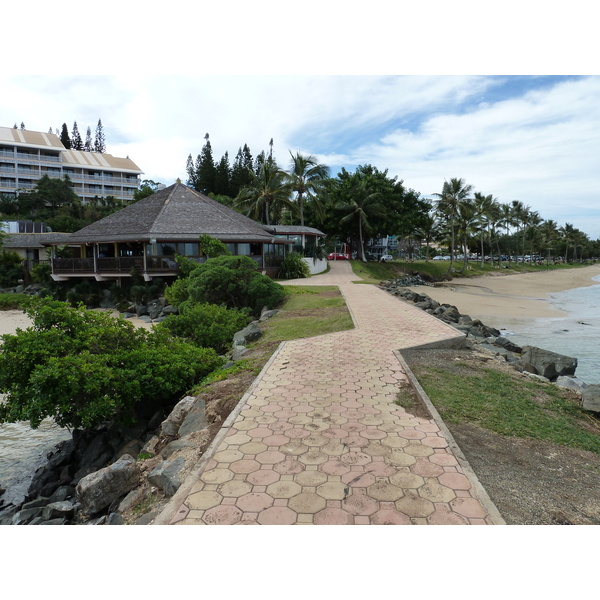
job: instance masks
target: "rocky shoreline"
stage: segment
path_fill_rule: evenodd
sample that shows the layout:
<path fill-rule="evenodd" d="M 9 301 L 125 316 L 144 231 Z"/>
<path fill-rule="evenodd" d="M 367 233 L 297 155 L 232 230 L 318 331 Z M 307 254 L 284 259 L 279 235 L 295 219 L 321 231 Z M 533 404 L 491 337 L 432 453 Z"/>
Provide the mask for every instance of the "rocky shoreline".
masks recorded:
<path fill-rule="evenodd" d="M 47 462 L 35 472 L 23 502 L 4 506 L 0 489 L 0 525 L 88 525 L 149 524 L 178 489 L 211 442 L 229 413 L 231 407 L 208 406 L 202 397 L 185 396 L 168 413 L 149 402 L 139 409 L 137 423 L 129 427 L 109 423 L 94 432 L 73 431 L 72 438 L 60 443 L 47 453 Z M 260 318 L 235 335 L 225 368 L 235 363 L 246 352 L 246 344 L 262 336 L 259 324 L 278 312 L 263 310 Z M 161 317 L 159 303 L 155 306 L 157 319 Z M 137 309 L 135 314 L 142 318 L 146 311 Z"/>
<path fill-rule="evenodd" d="M 500 330 L 487 326 L 479 320 L 460 313 L 456 307 L 450 304 L 440 303 L 426 295 L 412 291 L 409 287 L 433 285 L 417 275 L 413 275 L 392 280 L 382 281 L 379 286 L 389 293 L 423 310 L 464 333 L 467 340 L 478 345 L 482 349 L 503 360 L 518 371 L 575 391 L 581 396 L 581 406 L 583 410 L 600 412 L 600 384 L 588 384 L 576 377 L 577 359 L 533 346 L 518 346 L 502 335 Z"/>

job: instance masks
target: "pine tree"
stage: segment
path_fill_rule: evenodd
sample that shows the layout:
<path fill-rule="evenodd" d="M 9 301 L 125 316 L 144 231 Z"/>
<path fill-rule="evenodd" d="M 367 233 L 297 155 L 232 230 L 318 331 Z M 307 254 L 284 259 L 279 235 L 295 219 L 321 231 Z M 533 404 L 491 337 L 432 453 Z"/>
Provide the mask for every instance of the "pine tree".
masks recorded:
<path fill-rule="evenodd" d="M 197 179 L 195 188 L 199 191 L 205 194 L 208 194 L 215 191 L 216 167 L 213 158 L 212 149 L 209 138 L 208 132 L 205 136 L 205 143 L 203 147 L 196 166 Z"/>
<path fill-rule="evenodd" d="M 196 179 L 197 181 L 196 173 L 196 169 L 191 153 L 188 156 L 186 166 L 186 171 L 188 175 L 187 185 L 191 187 L 196 188 Z"/>
<path fill-rule="evenodd" d="M 50 127 L 48 132 L 49 134 L 53 134 L 53 130 L 52 127 Z"/>
<path fill-rule="evenodd" d="M 24 122 L 21 122 L 20 130 L 21 128 L 21 130 L 25 130 L 26 128 Z"/>
<path fill-rule="evenodd" d="M 214 194 L 221 195 L 230 196 L 231 193 L 230 188 L 231 169 L 229 163 L 228 152 L 225 152 L 218 164 L 216 168 L 215 183 L 215 187 Z"/>
<path fill-rule="evenodd" d="M 71 142 L 66 124 L 67 123 L 63 123 L 60 136 L 60 140 L 63 145 L 66 149 L 70 149 L 71 147 Z"/>
<path fill-rule="evenodd" d="M 95 135 L 94 150 L 95 152 L 104 153 L 106 152 L 105 137 L 101 120 L 99 119 L 97 126 Z"/>
<path fill-rule="evenodd" d="M 77 150 L 83 150 L 83 142 L 80 134 L 78 128 L 76 121 L 75 121 L 72 128 L 71 137 L 71 145 L 72 149 Z"/>
<path fill-rule="evenodd" d="M 230 181 L 231 183 L 231 197 L 237 197 L 241 189 L 251 184 L 253 178 L 253 174 L 251 171 L 253 167 L 252 155 L 247 145 L 245 143 L 243 150 L 240 146 L 236 155 L 232 169 Z"/>
<path fill-rule="evenodd" d="M 92 152 L 93 150 L 93 144 L 92 139 L 91 128 L 88 126 L 87 128 L 85 144 L 84 145 L 84 151 L 88 152 Z"/>

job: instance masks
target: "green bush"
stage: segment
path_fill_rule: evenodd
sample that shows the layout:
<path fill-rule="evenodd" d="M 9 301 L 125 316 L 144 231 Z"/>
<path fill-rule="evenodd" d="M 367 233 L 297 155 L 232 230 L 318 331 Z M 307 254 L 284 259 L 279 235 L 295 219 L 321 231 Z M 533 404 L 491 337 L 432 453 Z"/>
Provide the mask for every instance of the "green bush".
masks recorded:
<path fill-rule="evenodd" d="M 282 279 L 294 279 L 310 277 L 310 269 L 300 254 L 293 252 L 289 252 L 286 256 L 281 265 L 279 273 L 279 277 Z"/>
<path fill-rule="evenodd" d="M 31 296 L 26 294 L 8 293 L 0 293 L 0 310 L 13 310 L 22 308 L 26 302 L 30 300 Z"/>
<path fill-rule="evenodd" d="M 173 335 L 184 339 L 199 347 L 212 348 L 218 353 L 224 353 L 230 346 L 235 333 L 245 327 L 248 323 L 248 316 L 238 311 L 215 305 L 206 304 L 184 304 L 179 315 L 171 315 L 154 327 L 158 330 L 166 329 Z"/>
<path fill-rule="evenodd" d="M 0 250 L 0 287 L 7 287 L 18 286 L 19 280 L 23 278 L 22 259 L 15 251 Z"/>
<path fill-rule="evenodd" d="M 34 320 L 32 326 L 13 335 L 3 335 L 0 350 L 0 392 L 7 394 L 6 402 L 0 405 L 0 422 L 28 420 L 35 429 L 45 417 L 52 417 L 61 427 L 92 428 L 110 420 L 129 422 L 135 418 L 135 408 L 142 402 L 170 404 L 212 371 L 222 365 L 223 361 L 212 349 L 200 348 L 170 335 L 165 331 L 154 332 L 135 328 L 129 321 L 114 318 L 108 313 L 86 310 L 82 304 L 72 309 L 67 303 L 46 299 L 30 300 L 25 312 Z"/>
<path fill-rule="evenodd" d="M 45 285 L 53 283 L 51 276 L 52 268 L 49 262 L 41 262 L 34 265 L 31 270 L 31 277 L 33 282 Z"/>
<path fill-rule="evenodd" d="M 199 303 L 207 303 L 220 305 L 239 310 L 248 309 L 251 314 L 258 315 L 264 306 L 274 308 L 280 304 L 285 297 L 285 292 L 282 286 L 258 272 L 258 267 L 255 261 L 246 256 L 221 256 L 210 259 L 192 271 L 187 281 L 188 301 Z"/>

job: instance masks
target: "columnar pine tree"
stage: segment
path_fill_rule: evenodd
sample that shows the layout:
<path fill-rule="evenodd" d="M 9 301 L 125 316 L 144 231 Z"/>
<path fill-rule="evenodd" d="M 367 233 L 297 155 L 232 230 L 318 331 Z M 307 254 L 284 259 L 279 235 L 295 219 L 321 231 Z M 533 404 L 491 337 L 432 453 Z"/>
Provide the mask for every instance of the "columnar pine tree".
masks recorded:
<path fill-rule="evenodd" d="M 77 150 L 83 150 L 83 142 L 80 134 L 78 128 L 76 121 L 75 121 L 72 128 L 71 137 L 71 145 L 72 149 Z"/>
<path fill-rule="evenodd" d="M 99 119 L 96 130 L 95 135 L 94 150 L 95 152 L 104 153 L 106 152 L 105 137 L 101 120 Z"/>
<path fill-rule="evenodd" d="M 20 125 L 21 130 L 25 130 L 26 128 L 24 122 L 21 122 L 21 127 Z"/>
<path fill-rule="evenodd" d="M 215 182 L 215 188 L 214 193 L 218 195 L 223 195 L 230 196 L 231 192 L 230 187 L 231 169 L 229 163 L 228 152 L 225 152 L 216 167 Z"/>
<path fill-rule="evenodd" d="M 211 145 L 208 132 L 205 136 L 205 143 L 203 147 L 196 166 L 197 179 L 195 188 L 199 191 L 205 194 L 208 194 L 215 191 L 216 168 L 213 157 Z"/>
<path fill-rule="evenodd" d="M 94 148 L 92 138 L 91 129 L 88 125 L 86 135 L 86 139 L 84 145 L 84 150 L 87 152 L 92 152 Z"/>
<path fill-rule="evenodd" d="M 196 188 L 196 183 L 197 177 L 196 172 L 196 168 L 191 154 L 189 154 L 187 160 L 186 167 L 186 171 L 188 175 L 187 185 L 191 187 Z"/>
<path fill-rule="evenodd" d="M 60 140 L 63 145 L 66 149 L 70 149 L 72 147 L 71 145 L 71 141 L 66 124 L 67 123 L 63 123 L 60 136 Z"/>

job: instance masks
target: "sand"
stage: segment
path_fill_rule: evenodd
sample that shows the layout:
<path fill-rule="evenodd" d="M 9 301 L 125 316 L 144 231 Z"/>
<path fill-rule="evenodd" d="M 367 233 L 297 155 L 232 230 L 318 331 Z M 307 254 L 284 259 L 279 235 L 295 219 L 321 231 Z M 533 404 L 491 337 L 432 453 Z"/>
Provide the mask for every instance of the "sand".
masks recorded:
<path fill-rule="evenodd" d="M 593 277 L 600 276 L 600 264 L 587 267 L 543 272 L 505 275 L 500 272 L 494 275 L 454 280 L 434 287 L 420 286 L 409 288 L 415 291 L 426 294 L 440 303 L 446 303 L 456 306 L 459 312 L 484 321 L 490 317 L 528 318 L 560 317 L 566 314 L 551 307 L 549 300 L 549 294 L 576 288 L 600 285 L 600 281 L 593 281 Z"/>

